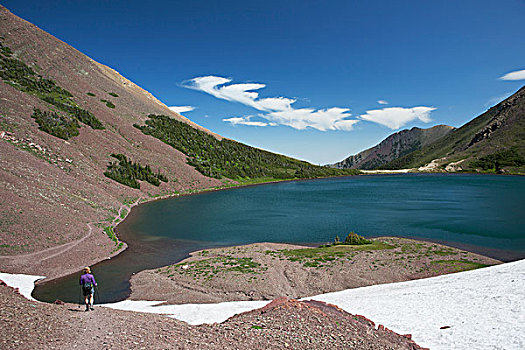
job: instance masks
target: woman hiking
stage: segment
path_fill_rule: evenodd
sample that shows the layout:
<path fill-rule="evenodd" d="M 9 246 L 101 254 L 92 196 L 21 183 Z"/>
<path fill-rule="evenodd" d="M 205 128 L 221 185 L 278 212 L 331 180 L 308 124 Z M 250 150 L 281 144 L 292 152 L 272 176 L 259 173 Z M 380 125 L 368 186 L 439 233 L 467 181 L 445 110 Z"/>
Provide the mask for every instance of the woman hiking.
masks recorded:
<path fill-rule="evenodd" d="M 94 310 L 93 304 L 94 298 L 94 288 L 97 284 L 94 277 L 91 273 L 90 267 L 85 267 L 79 281 L 84 295 L 86 308 L 85 311 Z"/>

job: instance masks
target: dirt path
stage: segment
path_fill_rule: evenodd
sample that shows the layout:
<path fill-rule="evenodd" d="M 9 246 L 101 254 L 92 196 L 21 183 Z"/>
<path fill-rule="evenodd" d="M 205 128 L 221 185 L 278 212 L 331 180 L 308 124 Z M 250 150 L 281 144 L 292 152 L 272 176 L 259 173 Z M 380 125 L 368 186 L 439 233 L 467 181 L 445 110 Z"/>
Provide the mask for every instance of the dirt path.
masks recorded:
<path fill-rule="evenodd" d="M 12 272 L 47 275 L 46 281 L 78 270 L 85 265 L 92 265 L 101 260 L 118 254 L 127 248 L 126 244 L 118 251 L 114 252 L 114 244 L 112 241 L 108 242 L 106 234 L 100 229 L 96 228 L 93 223 L 86 223 L 88 230 L 87 234 L 80 239 L 57 246 L 45 249 L 40 251 L 18 255 L 6 255 L 0 256 L 0 265 L 5 272 Z M 140 199 L 130 205 L 122 204 L 118 210 L 117 215 L 109 225 L 114 227 L 126 217 L 134 206 L 138 204 Z M 82 261 L 82 266 L 74 266 L 70 261 Z M 126 215 L 122 219 L 121 214 L 126 209 Z"/>

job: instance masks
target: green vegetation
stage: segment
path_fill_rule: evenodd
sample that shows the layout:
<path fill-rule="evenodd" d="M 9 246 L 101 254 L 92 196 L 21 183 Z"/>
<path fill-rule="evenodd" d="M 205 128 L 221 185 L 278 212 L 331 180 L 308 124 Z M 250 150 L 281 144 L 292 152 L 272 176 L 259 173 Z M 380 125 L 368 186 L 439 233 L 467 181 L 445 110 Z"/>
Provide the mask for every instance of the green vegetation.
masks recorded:
<path fill-rule="evenodd" d="M 352 231 L 347 236 L 343 242 L 340 241 L 339 236 L 336 236 L 336 237 L 333 243 L 328 245 L 322 246 L 323 247 L 327 247 L 337 245 L 368 245 L 373 243 L 373 241 L 369 240 L 368 240 L 362 236 L 357 234 Z"/>
<path fill-rule="evenodd" d="M 87 95 L 93 97 L 97 96 L 95 94 L 91 92 L 87 92 Z"/>
<path fill-rule="evenodd" d="M 32 116 L 39 125 L 39 129 L 52 135 L 60 138 L 66 140 L 79 134 L 79 125 L 77 120 L 71 117 L 67 116 L 59 115 L 58 113 L 50 111 L 49 112 L 45 111 L 43 112 L 39 109 L 35 108 Z"/>
<path fill-rule="evenodd" d="M 103 99 L 100 100 L 100 101 L 106 104 L 107 107 L 114 109 L 115 107 L 115 106 L 111 101 Z"/>
<path fill-rule="evenodd" d="M 344 258 L 351 259 L 355 256 L 356 252 L 377 250 L 394 249 L 394 246 L 380 241 L 368 241 L 371 243 L 358 245 L 348 245 L 342 244 L 321 246 L 317 248 L 307 248 L 288 250 L 289 249 L 275 251 L 269 250 L 264 253 L 283 259 L 284 258 L 290 261 L 297 261 L 303 263 L 303 266 L 308 267 L 322 267 L 324 263 L 329 263 L 339 258 Z"/>
<path fill-rule="evenodd" d="M 0 120 L 0 130 L 11 132 L 15 131 L 19 126 L 18 124 L 11 121 L 8 122 L 6 117 L 5 116 L 0 114 L 1 119 Z"/>
<path fill-rule="evenodd" d="M 525 157 L 519 153 L 517 147 L 511 147 L 511 148 L 479 158 L 471 162 L 470 165 L 475 168 L 480 168 L 485 171 L 490 171 L 499 172 L 504 166 L 519 167 L 525 165 Z"/>
<path fill-rule="evenodd" d="M 434 264 L 455 270 L 456 272 L 476 269 L 486 267 L 491 265 L 489 265 L 483 264 L 467 260 L 441 260 L 437 261 L 433 261 L 430 263 Z"/>
<path fill-rule="evenodd" d="M 112 226 L 108 226 L 104 228 L 104 231 L 112 241 L 116 242 L 114 243 L 116 244 L 118 243 L 118 239 L 115 234 Z"/>
<path fill-rule="evenodd" d="M 283 179 L 310 178 L 357 174 L 360 172 L 352 169 L 344 170 L 318 166 L 301 161 L 255 148 L 227 139 L 218 140 L 213 136 L 184 123 L 163 115 L 150 114 L 144 126 L 133 125 L 144 133 L 155 137 L 180 151 L 188 156 L 187 162 L 204 175 L 215 178 L 246 179 L 262 178 Z"/>
<path fill-rule="evenodd" d="M 33 95 L 50 104 L 69 115 L 68 117 L 60 116 L 55 112 L 45 116 L 46 112 L 42 112 L 36 108 L 33 116 L 37 121 L 41 119 L 40 129 L 55 136 L 66 139 L 78 135 L 78 130 L 72 131 L 79 128 L 69 119 L 75 119 L 95 129 L 104 129 L 102 123 L 90 112 L 82 108 L 72 99 L 73 95 L 68 91 L 58 86 L 55 81 L 48 79 L 36 74 L 33 69 L 22 61 L 16 58 L 11 58 L 11 51 L 0 42 L 0 76 L 4 82 L 23 92 Z"/>
<path fill-rule="evenodd" d="M 108 226 L 103 229 L 103 230 L 108 236 L 115 244 L 115 248 L 112 250 L 111 254 L 112 254 L 121 249 L 123 245 L 123 242 L 119 241 L 115 233 L 114 232 L 113 226 Z"/>
<path fill-rule="evenodd" d="M 0 43 L 0 54 L 1 54 L 6 57 L 11 57 L 13 53 L 12 52 L 10 48 L 2 45 L 1 41 Z"/>
<path fill-rule="evenodd" d="M 109 92 L 108 94 L 114 97 L 119 97 L 119 95 L 113 92 Z"/>
<path fill-rule="evenodd" d="M 136 162 L 130 162 L 124 154 L 111 154 L 112 157 L 118 160 L 118 163 L 110 162 L 104 175 L 120 183 L 133 188 L 139 189 L 140 187 L 138 180 L 146 181 L 155 186 L 159 186 L 161 181 L 166 183 L 168 180 L 160 171 L 154 174 L 149 165 L 143 166 Z"/>
<path fill-rule="evenodd" d="M 128 210 L 124 208 L 123 208 L 120 213 L 120 218 L 123 219 L 125 218 L 128 213 Z"/>
<path fill-rule="evenodd" d="M 256 262 L 254 262 L 252 258 L 237 258 L 230 255 L 226 255 L 190 262 L 176 264 L 157 270 L 158 273 L 168 274 L 168 277 L 172 277 L 174 273 L 177 273 L 194 277 L 195 278 L 202 278 L 209 280 L 215 275 L 222 274 L 227 275 L 232 273 L 236 273 L 240 275 L 247 274 L 257 274 L 267 269 Z"/>

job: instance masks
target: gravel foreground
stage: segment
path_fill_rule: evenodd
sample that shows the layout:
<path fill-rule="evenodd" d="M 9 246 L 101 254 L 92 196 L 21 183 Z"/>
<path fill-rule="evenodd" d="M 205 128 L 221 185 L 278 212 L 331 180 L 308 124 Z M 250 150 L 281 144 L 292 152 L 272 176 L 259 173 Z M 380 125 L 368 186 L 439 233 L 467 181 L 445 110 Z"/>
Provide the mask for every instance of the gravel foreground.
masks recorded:
<path fill-rule="evenodd" d="M 402 336 L 374 323 L 364 317 L 350 314 L 332 305 L 315 301 L 304 302 L 282 298 L 277 299 L 263 308 L 237 315 L 220 324 L 193 326 L 164 316 L 115 310 L 95 306 L 95 310 L 88 312 L 74 304 L 56 305 L 30 301 L 21 296 L 17 291 L 4 285 L 0 285 L 0 348 L 5 349 L 272 349 L 413 349 L 422 349 L 407 336 Z"/>

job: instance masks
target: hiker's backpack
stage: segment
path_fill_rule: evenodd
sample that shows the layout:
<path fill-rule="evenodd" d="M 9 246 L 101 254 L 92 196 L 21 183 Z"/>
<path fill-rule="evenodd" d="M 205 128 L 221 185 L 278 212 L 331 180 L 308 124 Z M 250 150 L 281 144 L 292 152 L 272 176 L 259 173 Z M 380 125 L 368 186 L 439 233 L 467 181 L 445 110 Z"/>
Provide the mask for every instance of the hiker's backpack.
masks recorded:
<path fill-rule="evenodd" d="M 91 282 L 87 282 L 83 284 L 83 289 L 85 293 L 91 293 L 91 292 L 93 288 L 93 283 Z"/>

